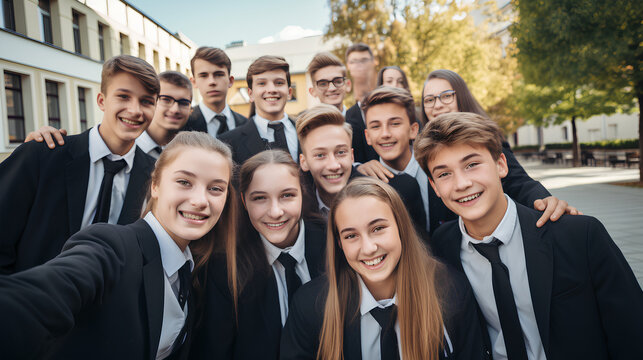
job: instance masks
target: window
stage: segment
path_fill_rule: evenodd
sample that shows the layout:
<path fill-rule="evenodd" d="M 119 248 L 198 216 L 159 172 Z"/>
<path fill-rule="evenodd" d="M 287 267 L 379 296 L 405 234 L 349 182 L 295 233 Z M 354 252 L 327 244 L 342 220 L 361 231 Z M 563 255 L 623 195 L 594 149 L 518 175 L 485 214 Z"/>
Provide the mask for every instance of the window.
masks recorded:
<path fill-rule="evenodd" d="M 180 72 L 180 63 L 177 62 L 175 66 L 175 70 L 178 72 Z"/>
<path fill-rule="evenodd" d="M 80 15 L 76 12 L 72 12 L 72 25 L 74 44 L 74 51 L 79 54 L 83 53 L 82 52 L 81 44 L 80 23 Z"/>
<path fill-rule="evenodd" d="M 0 17 L 0 21 L 3 21 L 2 27 L 15 31 L 16 30 L 13 4 L 13 0 L 2 0 L 2 4 L 0 10 L 2 12 L 2 16 Z"/>
<path fill-rule="evenodd" d="M 567 126 L 563 126 L 561 129 L 562 133 L 562 139 L 565 141 L 569 140 L 568 139 L 568 130 Z"/>
<path fill-rule="evenodd" d="M 153 50 L 153 64 L 155 68 L 157 71 L 158 73 L 160 70 L 160 61 L 158 52 L 155 50 Z"/>
<path fill-rule="evenodd" d="M 144 60 L 146 60 L 145 53 L 145 47 L 142 43 L 138 43 L 138 57 Z"/>
<path fill-rule="evenodd" d="M 87 114 L 86 93 L 86 89 L 81 87 L 78 87 L 78 94 L 79 112 L 79 116 L 81 131 L 82 132 L 86 131 L 88 127 L 87 124 L 88 123 L 87 118 Z"/>
<path fill-rule="evenodd" d="M 120 47 L 120 53 L 121 55 L 125 55 L 125 54 L 129 55 L 130 53 L 129 37 L 126 35 L 122 33 L 120 33 L 120 43 L 119 41 Z"/>
<path fill-rule="evenodd" d="M 296 83 L 292 82 L 290 87 L 292 88 L 292 93 L 291 100 L 288 101 L 296 102 L 297 100 L 297 88 Z"/>
<path fill-rule="evenodd" d="M 165 59 L 165 70 L 167 71 L 171 70 L 171 62 L 169 58 L 167 56 Z"/>
<path fill-rule="evenodd" d="M 98 38 L 99 48 L 100 60 L 103 61 L 105 60 L 105 41 L 104 34 L 105 30 L 104 27 L 106 27 L 102 24 L 98 23 Z"/>
<path fill-rule="evenodd" d="M 50 44 L 53 44 L 53 35 L 51 17 L 50 4 L 50 0 L 39 0 L 38 4 L 41 20 L 41 36 L 43 41 Z"/>
<path fill-rule="evenodd" d="M 7 110 L 9 139 L 11 143 L 20 143 L 24 141 L 25 137 L 25 121 L 23 104 L 22 83 L 20 75 L 9 72 L 5 72 L 4 75 Z"/>
<path fill-rule="evenodd" d="M 61 127 L 60 110 L 58 83 L 51 81 L 46 81 L 45 83 L 46 89 L 47 105 L 48 121 L 49 125 L 58 129 Z"/>

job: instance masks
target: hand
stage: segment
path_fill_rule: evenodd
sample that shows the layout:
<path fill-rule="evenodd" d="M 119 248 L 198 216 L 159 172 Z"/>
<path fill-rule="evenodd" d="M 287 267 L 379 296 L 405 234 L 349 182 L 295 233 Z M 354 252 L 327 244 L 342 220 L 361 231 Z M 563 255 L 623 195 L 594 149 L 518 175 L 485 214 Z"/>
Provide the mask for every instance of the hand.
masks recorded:
<path fill-rule="evenodd" d="M 388 178 L 392 178 L 395 176 L 392 172 L 385 168 L 383 164 L 376 160 L 372 160 L 358 166 L 356 170 L 365 175 L 377 178 L 384 182 L 388 183 Z"/>
<path fill-rule="evenodd" d="M 550 220 L 556 222 L 563 214 L 578 215 L 582 215 L 584 214 L 574 207 L 570 205 L 564 200 L 559 199 L 553 196 L 550 196 L 543 199 L 539 199 L 534 202 L 534 207 L 536 210 L 543 211 L 543 214 L 537 222 L 536 225 L 538 227 L 542 227 L 546 222 Z"/>
<path fill-rule="evenodd" d="M 58 145 L 64 145 L 64 141 L 63 136 L 67 136 L 67 131 L 64 129 L 57 129 L 53 127 L 46 125 L 35 131 L 28 133 L 25 139 L 25 143 L 26 142 L 33 140 L 37 142 L 41 142 L 45 141 L 49 148 L 53 149 L 56 145 L 54 141 L 54 137 Z"/>

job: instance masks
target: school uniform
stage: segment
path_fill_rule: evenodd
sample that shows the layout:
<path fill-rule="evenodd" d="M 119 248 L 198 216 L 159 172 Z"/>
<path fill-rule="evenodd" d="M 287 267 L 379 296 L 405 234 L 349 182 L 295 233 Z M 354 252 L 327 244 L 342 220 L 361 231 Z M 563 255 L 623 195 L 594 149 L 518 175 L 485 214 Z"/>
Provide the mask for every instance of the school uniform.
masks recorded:
<path fill-rule="evenodd" d="M 371 160 L 376 160 L 380 157 L 373 148 L 367 143 L 364 130 L 366 129 L 364 115 L 360 107 L 360 103 L 358 102 L 348 109 L 345 116 L 346 122 L 350 124 L 353 130 L 352 145 L 354 158 L 355 162 L 365 163 Z"/>
<path fill-rule="evenodd" d="M 135 146 L 124 156 L 112 155 L 98 132 L 98 128 L 93 128 L 81 134 L 65 137 L 65 145 L 50 150 L 45 143 L 29 142 L 18 147 L 0 166 L 0 227 L 4 232 L 0 244 L 0 273 L 12 273 L 39 265 L 59 254 L 65 241 L 74 233 L 92 223 L 98 206 L 101 184 L 104 174 L 103 156 L 111 160 L 123 159 L 127 164 L 114 176 L 108 223 L 130 224 L 140 217 L 148 180 L 154 165 L 154 159 Z"/>
<path fill-rule="evenodd" d="M 224 110 L 219 114 L 215 112 L 202 103 L 192 107 L 192 111 L 185 126 L 182 130 L 185 131 L 195 131 L 206 132 L 214 137 L 218 137 L 222 133 L 232 130 L 246 123 L 248 119 L 239 113 L 232 111 L 226 103 Z M 226 120 L 225 128 L 221 130 L 222 122 L 214 117 L 218 115 L 226 116 Z M 223 130 L 226 128 L 228 129 L 224 131 L 218 131 Z"/>
<path fill-rule="evenodd" d="M 262 118 L 258 115 L 254 115 L 243 125 L 233 130 L 221 135 L 220 139 L 231 146 L 233 155 L 233 160 L 240 165 L 251 157 L 265 150 L 276 149 L 275 144 L 274 130 L 267 125 L 275 123 L 277 121 L 271 121 Z M 299 160 L 298 155 L 300 151 L 296 133 L 295 122 L 284 113 L 284 117 L 279 122 L 283 124 L 285 136 L 287 142 L 288 152 L 297 164 Z"/>
<path fill-rule="evenodd" d="M 486 330 L 486 346 L 493 354 L 493 359 L 506 359 L 509 352 L 505 337 L 525 343 L 521 347 L 530 359 L 643 359 L 643 349 L 640 342 L 643 331 L 643 293 L 629 265 L 601 223 L 593 217 L 565 215 L 556 222 L 547 222 L 541 229 L 535 226 L 541 213 L 508 199 L 508 207 L 502 220 L 492 234 L 479 241 L 468 236 L 461 220 L 450 222 L 440 227 L 434 234 L 432 241 L 434 253 L 466 275 L 473 289 L 482 315 L 481 327 Z M 523 335 L 511 338 L 516 332 L 503 332 L 500 322 L 492 284 L 492 266 L 478 247 L 501 241 L 497 249 L 502 264 L 507 268 L 519 325 Z"/>
<path fill-rule="evenodd" d="M 140 136 L 136 138 L 135 142 L 138 147 L 145 153 L 149 156 L 155 159 L 155 160 L 159 158 L 161 153 L 165 147 L 160 145 L 153 139 L 151 137 L 145 130 Z"/>
<path fill-rule="evenodd" d="M 130 225 L 95 224 L 70 237 L 60 255 L 43 265 L 9 276 L 0 276 L 0 313 L 4 322 L 11 325 L 0 328 L 0 347 L 6 358 L 90 359 L 185 359 L 191 343 L 194 301 L 190 295 L 182 309 L 171 287 L 177 287 L 176 274 L 168 274 L 172 261 L 175 268 L 187 260 L 190 267 L 194 265 L 189 250 L 182 252 L 151 214 Z M 191 287 L 189 277 L 186 283 Z"/>
<path fill-rule="evenodd" d="M 444 322 L 445 344 L 439 355 L 439 359 L 484 359 L 481 330 L 470 324 L 476 321 L 477 315 L 474 298 L 470 288 L 463 277 L 445 267 L 438 272 L 436 288 L 440 293 Z M 281 340 L 281 359 L 316 359 L 317 354 L 326 298 L 328 291 L 328 278 L 323 276 L 303 286 L 294 297 L 291 312 Z M 346 360 L 381 359 L 380 337 L 382 328 L 371 314 L 371 310 L 376 307 L 384 308 L 396 303 L 396 298 L 379 301 L 375 300 L 357 274 L 358 281 L 349 299 L 346 311 L 343 339 L 343 355 Z M 399 358 L 402 359 L 400 326 L 398 317 L 395 327 Z"/>
<path fill-rule="evenodd" d="M 190 355 L 190 359 L 278 359 L 281 332 L 289 310 L 289 303 L 286 284 L 281 263 L 275 260 L 276 254 L 266 247 L 266 254 L 270 268 L 266 274 L 259 269 L 256 275 L 248 282 L 239 296 L 238 319 L 234 319 L 234 309 L 228 285 L 225 262 L 222 256 L 212 262 L 208 274 L 204 312 L 198 332 Z M 320 276 L 324 270 L 326 236 L 324 226 L 318 223 L 307 221 L 302 223 L 297 241 L 293 247 L 287 250 L 297 261 L 296 273 L 303 283 Z M 264 247 L 267 240 L 263 239 Z"/>

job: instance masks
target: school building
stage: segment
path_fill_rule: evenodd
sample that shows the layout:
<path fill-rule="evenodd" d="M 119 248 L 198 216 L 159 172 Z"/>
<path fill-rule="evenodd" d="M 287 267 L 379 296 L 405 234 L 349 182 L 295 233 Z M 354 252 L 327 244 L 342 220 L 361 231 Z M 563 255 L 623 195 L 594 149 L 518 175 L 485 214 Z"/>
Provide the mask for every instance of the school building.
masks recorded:
<path fill-rule="evenodd" d="M 138 56 L 153 65 L 157 71 L 174 70 L 190 75 L 190 60 L 197 46 L 183 34 L 173 32 L 126 1 L 120 0 L 2 0 L 0 11 L 0 71 L 3 75 L 0 79 L 0 161 L 20 144 L 28 133 L 44 125 L 67 129 L 70 134 L 79 133 L 97 124 L 103 117 L 96 104 L 96 98 L 100 90 L 100 74 L 104 60 L 116 55 L 123 54 Z"/>

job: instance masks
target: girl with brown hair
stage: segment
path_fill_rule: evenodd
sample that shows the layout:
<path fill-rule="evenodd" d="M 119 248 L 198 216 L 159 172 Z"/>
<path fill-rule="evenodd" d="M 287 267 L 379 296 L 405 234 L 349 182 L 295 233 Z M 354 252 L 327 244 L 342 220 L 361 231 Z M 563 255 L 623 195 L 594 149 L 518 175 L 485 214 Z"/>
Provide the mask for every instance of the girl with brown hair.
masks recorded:
<path fill-rule="evenodd" d="M 416 234 L 409 216 L 399 196 L 393 188 L 377 179 L 360 178 L 352 181 L 338 195 L 329 214 L 327 242 L 327 275 L 304 286 L 295 297 L 282 340 L 281 359 L 454 359 L 484 359 L 480 329 L 477 325 L 477 313 L 472 292 L 462 277 L 452 272 L 429 255 Z"/>

